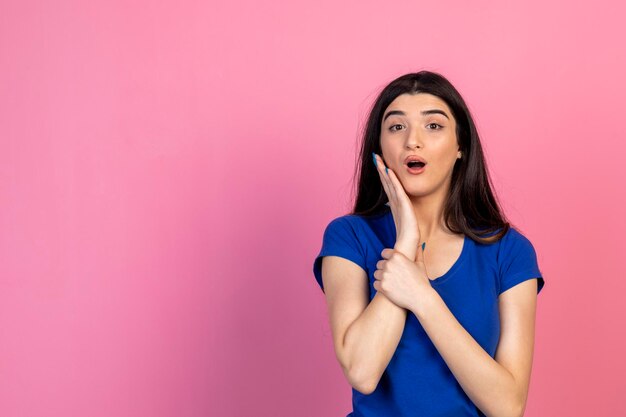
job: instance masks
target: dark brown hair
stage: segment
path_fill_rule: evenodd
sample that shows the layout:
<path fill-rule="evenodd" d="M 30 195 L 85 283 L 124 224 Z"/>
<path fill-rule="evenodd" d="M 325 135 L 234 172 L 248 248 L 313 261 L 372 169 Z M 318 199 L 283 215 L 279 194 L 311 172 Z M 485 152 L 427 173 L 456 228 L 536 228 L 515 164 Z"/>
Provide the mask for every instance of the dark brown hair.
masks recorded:
<path fill-rule="evenodd" d="M 354 176 L 354 180 L 358 179 L 357 193 L 352 214 L 367 216 L 378 214 L 387 208 L 385 204 L 388 200 L 372 158 L 372 152 L 382 155 L 380 140 L 383 112 L 395 98 L 402 94 L 428 93 L 440 98 L 448 105 L 456 121 L 456 134 L 462 158 L 456 160 L 452 174 L 450 192 L 444 206 L 444 218 L 446 226 L 454 233 L 462 233 L 480 243 L 494 243 L 504 236 L 511 226 L 505 217 L 492 190 L 490 178 L 487 171 L 479 136 L 470 112 L 460 94 L 448 80 L 438 73 L 426 71 L 402 75 L 390 83 L 380 92 L 372 106 L 362 135 L 361 146 Z"/>

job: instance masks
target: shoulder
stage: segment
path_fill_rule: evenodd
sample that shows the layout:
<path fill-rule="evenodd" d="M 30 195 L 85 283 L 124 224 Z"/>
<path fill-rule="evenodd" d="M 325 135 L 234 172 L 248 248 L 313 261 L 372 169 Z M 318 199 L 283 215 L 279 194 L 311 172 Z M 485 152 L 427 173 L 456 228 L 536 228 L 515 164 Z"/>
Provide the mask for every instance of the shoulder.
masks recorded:
<path fill-rule="evenodd" d="M 333 224 L 352 225 L 360 221 L 360 216 L 352 214 L 346 214 L 334 218 L 330 220 L 329 224 Z"/>
<path fill-rule="evenodd" d="M 516 258 L 520 256 L 526 257 L 530 256 L 535 257 L 535 251 L 532 243 L 526 235 L 517 228 L 511 225 L 501 238 L 493 243 L 479 246 L 484 246 L 486 253 L 491 253 L 500 268 L 508 264 Z M 500 233 L 502 229 L 501 228 L 490 234 L 490 236 Z"/>
<path fill-rule="evenodd" d="M 544 285 L 543 275 L 538 264 L 537 253 L 532 243 L 528 237 L 517 228 L 511 227 L 503 237 L 500 242 L 497 254 L 501 283 L 500 293 L 505 291 L 521 282 L 531 278 L 539 278 L 537 294 L 541 290 Z"/>
<path fill-rule="evenodd" d="M 330 220 L 324 233 L 324 241 L 332 243 L 347 245 L 359 250 L 363 257 L 367 257 L 371 253 L 378 253 L 380 245 L 393 240 L 391 227 L 394 223 L 383 214 L 368 216 L 364 216 L 357 214 L 346 214 L 334 218 Z"/>
<path fill-rule="evenodd" d="M 527 250 L 534 249 L 532 243 L 528 237 L 518 229 L 515 227 L 511 226 L 504 236 L 499 241 L 501 253 L 508 253 L 512 251 L 523 250 Z"/>
<path fill-rule="evenodd" d="M 329 221 L 326 227 L 326 233 L 337 231 L 355 230 L 359 221 L 359 217 L 348 213 L 347 215 L 342 215 L 334 218 Z"/>
<path fill-rule="evenodd" d="M 362 230 L 361 224 L 362 220 L 358 216 L 351 214 L 346 214 L 334 218 L 329 221 L 324 231 L 324 235 L 323 237 L 324 241 L 333 242 L 339 242 L 346 243 L 351 242 L 354 244 L 359 242 L 359 235 L 361 235 L 360 230 Z"/>
<path fill-rule="evenodd" d="M 497 248 L 498 252 L 509 249 L 512 247 L 521 246 L 532 246 L 531 241 L 519 229 L 514 226 L 510 225 L 507 231 L 498 240 L 486 245 Z M 481 234 L 481 236 L 487 238 L 496 235 L 502 231 L 502 228 L 499 228 L 493 232 Z"/>
<path fill-rule="evenodd" d="M 529 241 L 527 237 L 517 228 L 514 226 L 510 226 L 509 230 L 507 232 L 503 237 L 504 240 L 505 238 L 509 241 L 517 241 L 515 240 Z"/>
<path fill-rule="evenodd" d="M 514 226 L 510 225 L 505 233 L 498 240 L 488 244 L 482 244 L 476 245 L 484 248 L 485 253 L 492 253 L 499 265 L 507 264 L 511 260 L 520 256 L 533 258 L 536 257 L 535 249 L 530 239 L 521 230 Z M 500 228 L 492 232 L 482 236 L 486 237 L 490 237 L 501 232 L 503 228 Z"/>
<path fill-rule="evenodd" d="M 376 229 L 384 218 L 389 213 L 386 211 L 378 214 L 367 216 L 356 214 L 345 214 L 331 219 L 326 229 L 337 230 L 351 230 L 355 232 L 363 231 L 365 228 L 370 229 Z"/>

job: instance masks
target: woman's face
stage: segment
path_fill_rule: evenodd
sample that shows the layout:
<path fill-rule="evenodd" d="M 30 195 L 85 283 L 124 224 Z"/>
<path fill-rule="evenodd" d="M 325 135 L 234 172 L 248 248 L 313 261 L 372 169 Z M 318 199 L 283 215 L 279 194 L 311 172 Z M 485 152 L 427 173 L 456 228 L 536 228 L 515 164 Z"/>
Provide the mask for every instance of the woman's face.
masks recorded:
<path fill-rule="evenodd" d="M 409 196 L 422 196 L 441 191 L 447 194 L 450 185 L 452 170 L 459 155 L 456 133 L 456 122 L 447 104 L 439 97 L 426 93 L 401 94 L 385 109 L 382 120 L 380 141 L 383 159 L 387 167 L 394 171 Z M 421 173 L 411 173 L 404 160 L 410 155 L 418 155 L 426 164 Z"/>

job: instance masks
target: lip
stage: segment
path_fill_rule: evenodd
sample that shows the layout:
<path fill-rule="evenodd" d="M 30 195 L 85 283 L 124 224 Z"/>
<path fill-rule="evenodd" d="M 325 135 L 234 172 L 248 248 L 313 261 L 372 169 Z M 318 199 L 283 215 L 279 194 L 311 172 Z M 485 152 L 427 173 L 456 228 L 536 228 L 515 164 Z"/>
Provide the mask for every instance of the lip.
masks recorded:
<path fill-rule="evenodd" d="M 406 164 L 405 166 L 406 168 L 409 173 L 415 175 L 420 174 L 424 172 L 426 168 L 426 165 L 420 168 L 409 168 Z"/>
<path fill-rule="evenodd" d="M 427 165 L 427 163 L 424 159 L 417 155 L 408 155 L 405 159 L 404 161 L 404 165 L 409 173 L 415 175 L 423 173 Z M 424 166 L 420 168 L 409 168 L 408 163 L 412 161 L 417 161 L 421 162 L 425 165 Z"/>
<path fill-rule="evenodd" d="M 417 161 L 421 162 L 425 164 L 427 163 L 423 158 L 417 155 L 408 155 L 404 160 L 404 165 L 406 165 L 411 161 Z"/>

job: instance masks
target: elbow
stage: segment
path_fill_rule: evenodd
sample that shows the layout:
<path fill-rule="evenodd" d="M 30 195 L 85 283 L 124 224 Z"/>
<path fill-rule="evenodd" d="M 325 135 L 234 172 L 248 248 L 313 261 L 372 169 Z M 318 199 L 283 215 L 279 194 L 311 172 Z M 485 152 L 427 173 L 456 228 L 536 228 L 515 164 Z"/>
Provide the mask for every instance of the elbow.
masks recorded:
<path fill-rule="evenodd" d="M 515 406 L 513 411 L 510 415 L 513 417 L 523 417 L 525 411 L 526 403 L 524 400 L 515 403 Z"/>
<path fill-rule="evenodd" d="M 484 413 L 486 416 L 493 417 L 523 417 L 524 412 L 524 408 L 512 405 L 502 409 L 498 412 L 491 410 Z"/>
<path fill-rule="evenodd" d="M 337 354 L 337 358 L 341 366 L 343 372 L 350 385 L 356 390 L 362 394 L 369 395 L 374 392 L 377 387 L 382 374 L 382 373 L 371 367 L 374 365 L 371 360 L 364 362 L 356 358 L 343 348 L 336 349 Z"/>
<path fill-rule="evenodd" d="M 372 377 L 372 373 L 362 367 L 353 367 L 347 374 L 348 379 L 351 386 L 356 390 L 361 393 L 365 395 L 369 395 L 375 391 L 378 385 L 380 378 Z"/>
<path fill-rule="evenodd" d="M 517 398 L 511 402 L 506 413 L 501 414 L 504 416 L 513 417 L 523 417 L 525 410 L 526 402 Z"/>
<path fill-rule="evenodd" d="M 513 402 L 513 409 L 510 416 L 515 417 L 523 417 L 525 410 L 527 402 L 528 394 L 528 390 L 529 389 L 524 390 L 516 396 Z"/>
<path fill-rule="evenodd" d="M 508 415 L 511 417 L 523 417 L 524 413 L 524 409 L 525 407 L 523 405 L 521 406 L 514 407 L 514 408 Z"/>
<path fill-rule="evenodd" d="M 364 395 L 368 395 L 372 394 L 375 390 L 378 384 L 374 383 L 368 382 L 364 384 L 352 385 L 354 389 Z"/>
<path fill-rule="evenodd" d="M 501 403 L 498 409 L 494 409 L 482 411 L 488 416 L 491 417 L 523 417 L 525 410 L 526 402 L 516 397 L 517 398 L 509 399 L 505 402 Z"/>

